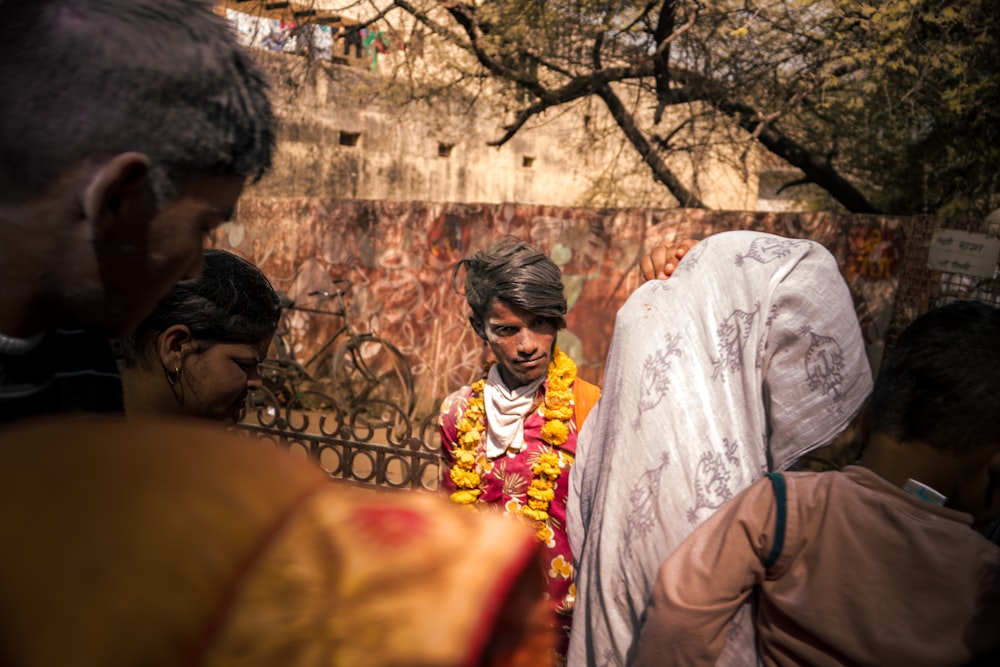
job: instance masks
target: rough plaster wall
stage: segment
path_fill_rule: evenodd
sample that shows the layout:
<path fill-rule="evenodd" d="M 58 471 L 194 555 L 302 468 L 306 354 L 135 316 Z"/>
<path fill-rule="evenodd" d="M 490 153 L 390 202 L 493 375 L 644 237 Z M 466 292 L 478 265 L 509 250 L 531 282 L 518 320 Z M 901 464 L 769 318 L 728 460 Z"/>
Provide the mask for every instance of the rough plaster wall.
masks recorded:
<path fill-rule="evenodd" d="M 753 229 L 815 240 L 832 250 L 854 292 L 873 365 L 878 364 L 896 289 L 896 269 L 902 256 L 907 219 L 826 214 L 725 213 L 696 210 L 605 210 L 541 206 L 344 201 L 328 199 L 247 197 L 241 201 L 235 221 L 218 230 L 215 244 L 235 251 L 259 265 L 277 287 L 307 306 L 306 292 L 328 288 L 331 277 L 348 277 L 355 283 L 351 301 L 352 321 L 359 330 L 378 332 L 408 356 L 415 374 L 418 414 L 428 414 L 446 394 L 474 378 L 481 368 L 484 348 L 468 324 L 465 302 L 450 286 L 451 269 L 458 260 L 497 237 L 509 233 L 525 239 L 548 253 L 562 267 L 570 310 L 560 344 L 578 361 L 581 377 L 599 383 L 617 309 L 639 283 L 638 260 L 654 243 L 681 238 L 703 238 L 713 233 L 733 229 Z M 341 323 L 335 318 L 301 318 L 294 323 L 299 359 L 306 359 Z"/>
<path fill-rule="evenodd" d="M 279 123 L 279 142 L 272 173 L 248 191 L 248 196 L 303 196 L 381 200 L 495 203 L 511 202 L 571 206 L 594 202 L 598 205 L 638 204 L 663 208 L 677 205 L 665 188 L 654 181 L 631 147 L 622 145 L 621 133 L 611 127 L 602 106 L 591 101 L 548 112 L 499 148 L 486 145 L 501 136 L 502 118 L 491 113 L 489 104 L 439 103 L 432 107 L 422 102 L 408 102 L 399 85 L 391 86 L 387 78 L 356 68 L 309 62 L 297 57 L 255 50 L 254 54 L 272 78 Z M 674 168 L 683 180 L 697 183 L 699 196 L 713 209 L 750 210 L 756 206 L 757 175 L 733 167 L 727 157 L 708 157 L 696 164 L 680 158 Z M 619 194 L 606 199 L 593 196 L 593 183 L 604 178 Z M 360 134 L 357 146 L 340 145 L 341 133 Z M 439 145 L 452 145 L 450 157 L 439 157 Z"/>

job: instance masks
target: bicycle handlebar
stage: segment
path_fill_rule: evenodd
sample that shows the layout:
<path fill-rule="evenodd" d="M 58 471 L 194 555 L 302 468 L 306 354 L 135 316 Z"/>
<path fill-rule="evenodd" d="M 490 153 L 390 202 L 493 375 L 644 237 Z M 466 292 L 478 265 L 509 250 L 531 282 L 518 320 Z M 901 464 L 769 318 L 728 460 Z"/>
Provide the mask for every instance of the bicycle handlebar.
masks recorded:
<path fill-rule="evenodd" d="M 343 297 L 351 290 L 352 284 L 352 280 L 345 278 L 335 278 L 331 280 L 336 290 L 332 291 L 319 290 L 307 292 L 307 296 L 321 296 L 325 298 Z"/>

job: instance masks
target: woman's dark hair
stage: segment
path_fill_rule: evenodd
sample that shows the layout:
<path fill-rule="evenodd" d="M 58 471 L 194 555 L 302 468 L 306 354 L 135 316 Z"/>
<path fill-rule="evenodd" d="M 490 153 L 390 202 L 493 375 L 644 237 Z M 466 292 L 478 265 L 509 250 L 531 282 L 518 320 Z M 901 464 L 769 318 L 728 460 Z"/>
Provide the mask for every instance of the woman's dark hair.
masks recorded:
<path fill-rule="evenodd" d="M 901 335 L 883 363 L 870 400 L 872 430 L 876 433 L 884 433 L 900 441 L 921 441 L 940 449 L 961 452 L 1000 442 L 1000 309 L 977 302 L 962 301 L 933 309 L 918 317 Z"/>
<path fill-rule="evenodd" d="M 465 297 L 473 313 L 472 322 L 477 334 L 485 340 L 484 324 L 493 301 L 497 299 L 539 316 L 550 318 L 559 329 L 566 328 L 565 317 L 567 307 L 561 271 L 557 265 L 544 254 L 516 237 L 507 236 L 499 239 L 487 247 L 458 262 L 452 273 L 453 287 L 460 268 L 464 266 L 466 271 L 465 288 Z"/>
<path fill-rule="evenodd" d="M 204 251 L 204 268 L 200 277 L 179 282 L 153 312 L 138 324 L 131 334 L 120 342 L 125 367 L 130 368 L 147 361 L 147 347 L 152 339 L 171 326 L 179 324 L 186 325 L 194 339 L 207 343 L 255 343 L 274 334 L 281 313 L 279 298 L 268 280 L 257 267 L 237 255 L 221 250 Z"/>

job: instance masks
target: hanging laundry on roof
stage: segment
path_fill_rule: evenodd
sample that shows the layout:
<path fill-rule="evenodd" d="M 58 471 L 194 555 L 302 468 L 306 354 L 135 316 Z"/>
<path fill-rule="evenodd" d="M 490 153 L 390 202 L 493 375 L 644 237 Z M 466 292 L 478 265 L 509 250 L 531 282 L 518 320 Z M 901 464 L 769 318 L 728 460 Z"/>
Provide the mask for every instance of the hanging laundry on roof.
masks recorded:
<path fill-rule="evenodd" d="M 320 59 L 330 60 L 332 56 L 333 38 L 332 32 L 330 26 L 326 25 L 319 25 L 317 26 L 312 26 L 312 31 L 311 36 L 312 42 L 313 56 Z"/>
<path fill-rule="evenodd" d="M 344 49 L 343 53 L 346 57 L 350 55 L 351 46 L 355 46 L 355 57 L 361 58 L 363 53 L 363 39 L 362 34 L 364 30 L 351 27 L 345 29 L 344 40 Z"/>
<path fill-rule="evenodd" d="M 237 37 L 237 41 L 242 45 L 249 48 L 262 48 L 261 43 L 262 38 L 265 33 L 265 27 L 261 25 L 259 17 L 230 9 L 226 8 L 226 18 L 235 32 Z"/>
<path fill-rule="evenodd" d="M 262 19 L 262 23 L 267 27 L 266 33 L 261 41 L 261 48 L 279 52 L 294 53 L 297 49 L 297 41 L 295 37 L 295 31 L 297 24 L 290 22 L 280 21 L 273 19 Z"/>
<path fill-rule="evenodd" d="M 330 27 L 325 25 L 308 24 L 298 26 L 294 33 L 295 47 L 295 53 L 316 59 L 330 60 L 332 55 L 333 36 Z"/>
<path fill-rule="evenodd" d="M 377 70 L 378 64 L 378 53 L 388 53 L 389 41 L 389 37 L 383 31 L 374 29 L 362 30 L 362 38 L 366 55 L 371 61 L 370 67 L 372 71 Z"/>

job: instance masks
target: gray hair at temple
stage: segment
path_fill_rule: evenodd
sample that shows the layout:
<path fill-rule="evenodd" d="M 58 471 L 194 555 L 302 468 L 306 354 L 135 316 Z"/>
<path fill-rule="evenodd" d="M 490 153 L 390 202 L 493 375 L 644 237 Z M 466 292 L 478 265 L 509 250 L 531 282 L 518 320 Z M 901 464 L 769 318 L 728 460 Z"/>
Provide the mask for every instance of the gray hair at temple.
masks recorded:
<path fill-rule="evenodd" d="M 473 314 L 471 320 L 476 333 L 484 340 L 486 339 L 484 324 L 493 301 L 497 299 L 539 316 L 551 319 L 559 329 L 565 328 L 567 307 L 561 270 L 555 263 L 544 254 L 516 237 L 506 236 L 495 241 L 489 246 L 458 262 L 453 271 L 452 278 L 453 287 L 459 270 L 464 267 L 466 271 L 465 286 L 465 297 Z"/>
<path fill-rule="evenodd" d="M 189 176 L 203 172 L 259 178 L 270 166 L 275 140 L 275 124 L 264 75 L 240 45 L 225 19 L 212 12 L 212 3 L 202 0 L 3 0 L 0 4 L 0 200 L 19 203 L 40 194 L 57 179 L 82 161 L 134 150 L 149 156 L 154 193 L 160 202 L 172 200 Z"/>

